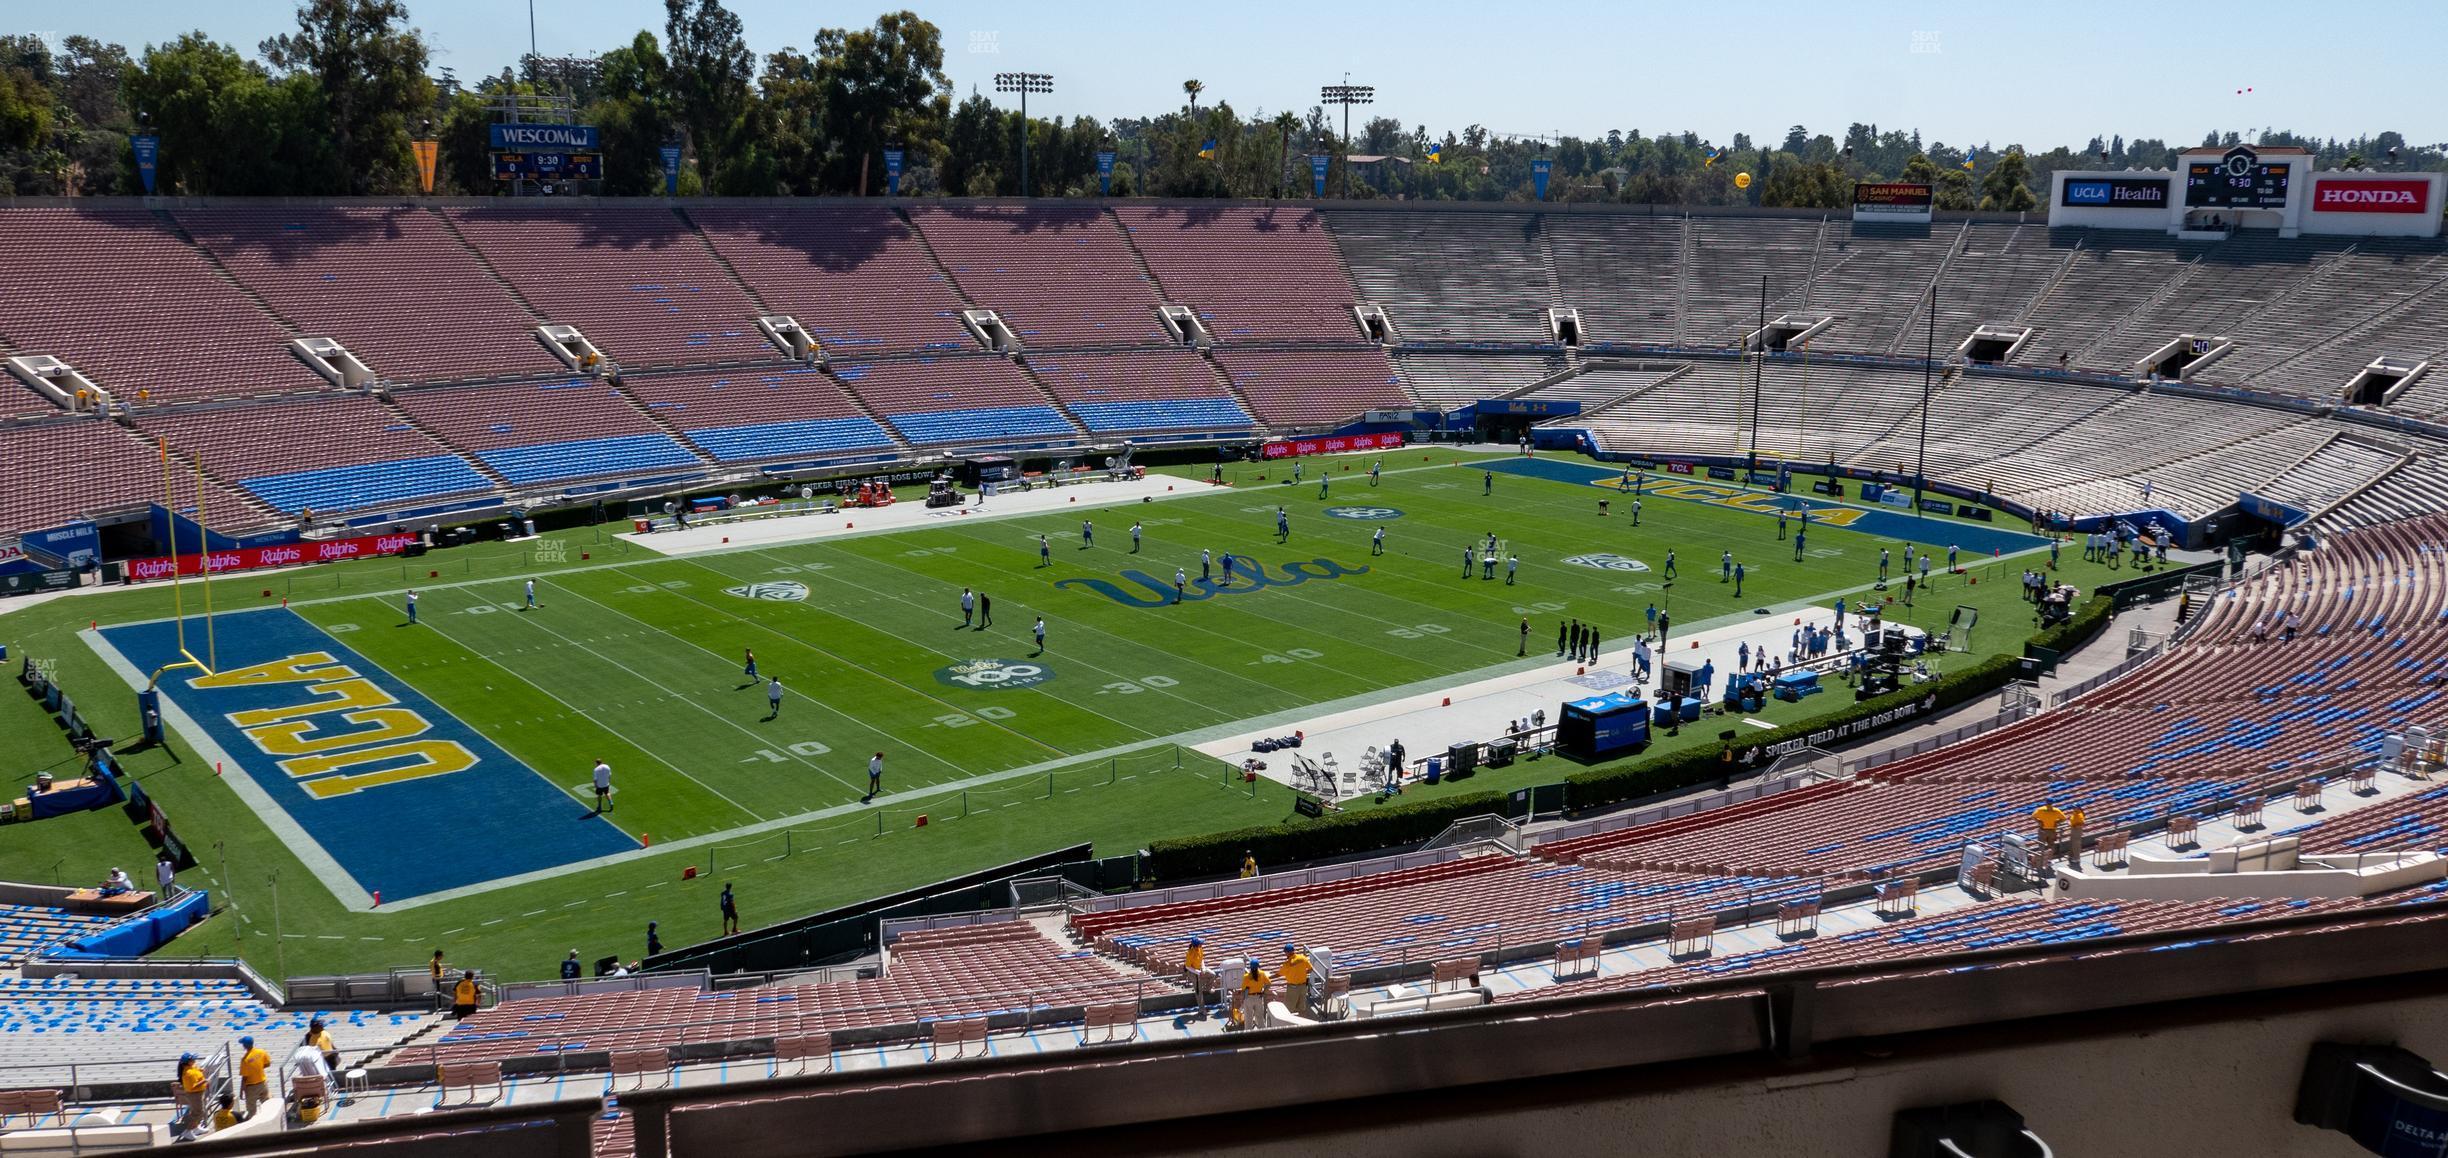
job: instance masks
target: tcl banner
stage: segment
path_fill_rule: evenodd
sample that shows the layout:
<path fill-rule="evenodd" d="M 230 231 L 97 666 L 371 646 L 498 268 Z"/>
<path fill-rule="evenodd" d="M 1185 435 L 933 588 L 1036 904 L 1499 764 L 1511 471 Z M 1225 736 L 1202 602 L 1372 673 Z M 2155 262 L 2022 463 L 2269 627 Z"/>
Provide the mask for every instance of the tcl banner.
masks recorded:
<path fill-rule="evenodd" d="M 203 574 L 207 566 L 213 574 L 395 554 L 420 541 L 417 535 L 404 533 L 311 542 L 300 542 L 176 556 L 174 573 L 172 557 L 157 557 L 130 561 L 125 568 L 130 582 Z"/>
<path fill-rule="evenodd" d="M 2430 181 L 2424 180 L 2388 179 L 2346 179 L 2326 178 L 2315 182 L 2311 207 L 2314 212 L 2420 214 L 2429 212 Z"/>
<path fill-rule="evenodd" d="M 1400 431 L 1287 441 L 1267 442 L 1261 451 L 1266 459 L 1363 450 L 1401 447 L 1404 443 L 1404 435 Z"/>

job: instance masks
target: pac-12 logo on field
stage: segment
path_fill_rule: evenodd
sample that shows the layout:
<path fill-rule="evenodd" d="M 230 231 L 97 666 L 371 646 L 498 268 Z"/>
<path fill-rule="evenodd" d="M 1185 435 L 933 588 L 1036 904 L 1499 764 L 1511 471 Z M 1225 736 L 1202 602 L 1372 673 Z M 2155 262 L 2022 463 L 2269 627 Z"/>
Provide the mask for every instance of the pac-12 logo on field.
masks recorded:
<path fill-rule="evenodd" d="M 1329 517 L 1353 520 L 1389 520 L 1403 517 L 1403 511 L 1394 508 L 1375 506 L 1338 506 L 1326 508 L 1322 513 Z"/>
<path fill-rule="evenodd" d="M 805 584 L 794 581 L 771 581 L 748 584 L 725 589 L 726 594 L 737 597 L 771 601 L 803 601 L 808 597 L 809 589 Z"/>
<path fill-rule="evenodd" d="M 981 690 L 1009 690 L 1035 686 L 1051 680 L 1055 674 L 1043 666 L 1028 662 L 989 658 L 970 660 L 937 670 L 934 674 L 938 681 L 946 685 Z"/>
<path fill-rule="evenodd" d="M 1606 570 L 1632 572 L 1649 572 L 1649 565 L 1639 560 L 1610 553 L 1592 553 L 1567 557 L 1562 561 L 1567 564 Z"/>

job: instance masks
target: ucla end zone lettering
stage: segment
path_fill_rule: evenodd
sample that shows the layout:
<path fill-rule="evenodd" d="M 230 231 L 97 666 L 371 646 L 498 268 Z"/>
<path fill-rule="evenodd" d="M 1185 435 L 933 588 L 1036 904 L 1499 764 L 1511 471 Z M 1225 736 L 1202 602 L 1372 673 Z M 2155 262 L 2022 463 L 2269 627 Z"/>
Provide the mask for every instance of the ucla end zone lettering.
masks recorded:
<path fill-rule="evenodd" d="M 1938 521 L 1896 512 L 1870 509 L 1741 487 L 1735 483 L 1651 477 L 1643 485 L 1643 496 L 1693 502 L 1775 518 L 1781 509 L 1794 518 L 1803 509 L 1810 511 L 1811 529 L 1836 528 L 1936 547 L 1956 546 L 1977 556 L 2046 546 L 2047 539 L 2025 533 L 1950 521 Z M 1628 492 L 1621 469 L 1553 458 L 1515 459 L 1460 463 L 1466 470 L 1484 470 Z"/>
<path fill-rule="evenodd" d="M 443 709 L 285 607 L 225 615 L 217 618 L 218 672 L 170 671 L 161 680 L 161 693 L 229 757 L 225 775 L 244 776 L 363 890 L 398 900 L 633 850 L 636 842 Z M 166 621 L 103 629 L 103 642 L 138 672 L 154 672 L 179 659 L 176 623 Z"/>

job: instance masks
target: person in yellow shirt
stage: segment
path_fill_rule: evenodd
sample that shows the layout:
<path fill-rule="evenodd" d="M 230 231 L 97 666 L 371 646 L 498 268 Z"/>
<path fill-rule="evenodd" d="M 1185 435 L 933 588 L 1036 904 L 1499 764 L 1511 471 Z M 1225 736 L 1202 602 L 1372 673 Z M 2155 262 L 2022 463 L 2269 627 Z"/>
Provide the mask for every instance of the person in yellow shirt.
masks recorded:
<path fill-rule="evenodd" d="M 317 1017 L 311 1020 L 304 1042 L 314 1047 L 322 1056 L 326 1066 L 336 1072 L 340 1069 L 341 1058 L 322 1018 Z"/>
<path fill-rule="evenodd" d="M 1244 974 L 1236 994 L 1231 1016 L 1231 1024 L 1245 1028 L 1255 1023 L 1263 1008 L 1272 979 L 1263 969 L 1255 957 L 1247 960 Z"/>
<path fill-rule="evenodd" d="M 234 1110 L 232 1102 L 228 1095 L 222 1095 L 212 1115 L 212 1126 L 215 1131 L 224 1130 L 234 1126 L 240 1119 Z"/>
<path fill-rule="evenodd" d="M 475 971 L 471 970 L 462 973 L 453 990 L 452 1005 L 455 1020 L 463 1020 L 473 1015 L 477 1010 L 480 998 L 480 993 Z"/>
<path fill-rule="evenodd" d="M 1202 1018 L 1206 1016 L 1209 1004 L 1208 996 L 1213 990 L 1217 978 L 1213 971 L 1206 968 L 1203 938 L 1192 937 L 1184 954 L 1183 971 L 1193 985 L 1195 1002 Z"/>
<path fill-rule="evenodd" d="M 1296 1014 L 1307 1016 L 1312 1013 L 1312 1000 L 1311 977 L 1313 966 L 1311 959 L 1294 944 L 1286 944 L 1284 948 L 1285 959 L 1279 971 L 1286 985 L 1286 1004 Z"/>
<path fill-rule="evenodd" d="M 429 963 L 429 973 L 434 990 L 437 994 L 444 991 L 446 970 L 443 950 L 435 949 Z"/>
<path fill-rule="evenodd" d="M 1252 853 L 1246 851 L 1239 873 L 1240 878 L 1245 879 L 1253 878 L 1259 875 L 1258 865 Z"/>
<path fill-rule="evenodd" d="M 2084 810 L 2077 804 L 2066 813 L 2067 855 L 2076 859 L 2081 855 L 2084 830 L 2087 820 Z"/>
<path fill-rule="evenodd" d="M 2038 836 L 2044 847 L 2053 847 L 2059 824 L 2064 820 L 2065 814 L 2051 802 L 2045 802 L 2035 809 L 2032 816 Z"/>
<path fill-rule="evenodd" d="M 242 1036 L 239 1040 L 242 1052 L 239 1063 L 241 1093 L 243 1100 L 242 1120 L 251 1119 L 263 1103 L 269 1100 L 268 1072 L 272 1061 L 270 1054 L 256 1044 L 253 1036 Z"/>
<path fill-rule="evenodd" d="M 205 1100 L 208 1084 L 205 1074 L 192 1053 L 182 1054 L 177 1066 L 175 1103 L 178 1111 L 175 1129 L 179 1137 L 193 1137 L 202 1133 L 207 1127 Z"/>

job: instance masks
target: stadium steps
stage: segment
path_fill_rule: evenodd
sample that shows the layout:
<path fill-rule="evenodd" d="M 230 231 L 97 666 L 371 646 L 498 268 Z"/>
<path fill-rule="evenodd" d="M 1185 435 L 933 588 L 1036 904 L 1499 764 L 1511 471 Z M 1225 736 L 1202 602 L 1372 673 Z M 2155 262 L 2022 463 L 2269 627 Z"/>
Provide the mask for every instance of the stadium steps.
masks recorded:
<path fill-rule="evenodd" d="M 756 306 L 760 316 L 770 316 L 780 312 L 772 307 L 718 248 L 713 244 L 711 239 L 683 207 L 674 207 L 674 212 L 714 263 L 725 272 L 737 289 Z"/>
<path fill-rule="evenodd" d="M 1686 327 L 1689 314 L 1689 294 L 1693 250 L 1696 243 L 1691 215 L 1687 213 L 1683 216 L 1677 263 L 1676 310 L 1673 331 L 1677 345 L 1683 344 L 1687 340 Z"/>
<path fill-rule="evenodd" d="M 977 300 L 970 296 L 950 269 L 925 233 L 903 207 L 893 210 L 908 231 L 910 237 L 925 255 L 942 281 L 963 304 L 970 308 L 980 308 Z"/>
<path fill-rule="evenodd" d="M 1546 226 L 1546 214 L 1540 214 L 1533 217 L 1533 227 L 1538 234 L 1537 253 L 1547 281 L 1546 299 L 1550 305 L 1555 307 L 1578 306 L 1575 302 L 1566 302 L 1561 287 L 1562 280 L 1554 250 L 1552 235 Z"/>
<path fill-rule="evenodd" d="M 394 1042 L 389 1046 L 372 1054 L 359 1064 L 368 1068 L 395 1065 L 417 1065 L 422 1063 L 406 1056 L 406 1052 L 419 1044 L 422 1039 L 445 1036 L 455 1023 L 442 1017 L 436 1018 Z"/>
<path fill-rule="evenodd" d="M 701 464 L 712 466 L 724 465 L 716 458 L 687 437 L 684 431 L 674 424 L 661 412 L 651 407 L 629 390 L 625 383 L 616 376 L 613 381 L 616 394 L 658 431 L 699 460 Z"/>
<path fill-rule="evenodd" d="M 2148 317 L 2199 277 L 2203 269 L 2203 255 L 2197 254 L 2149 296 L 2124 313 L 2117 321 L 2099 334 L 2090 344 L 2075 351 L 2074 362 L 2078 365 L 2091 364 L 2093 355 L 2116 356 L 2106 351 L 2121 345 L 2132 351 L 2130 330 L 2137 319 Z M 2144 344 L 2139 349 L 2151 349 L 2171 335 L 2158 336 L 2144 334 L 2139 337 Z"/>
<path fill-rule="evenodd" d="M 2033 315 L 2042 303 L 2048 300 L 2064 282 L 2071 272 L 2084 247 L 2080 242 L 2069 248 L 2057 271 L 2039 289 L 2012 317 L 2016 325 L 2029 326 Z"/>
<path fill-rule="evenodd" d="M 860 414 L 882 430 L 896 451 L 905 452 L 911 451 L 913 444 L 863 397 L 850 382 L 840 379 L 829 365 L 822 369 L 822 373 L 843 393 Z"/>
<path fill-rule="evenodd" d="M 213 275 L 251 303 L 267 318 L 291 337 L 314 336 L 305 334 L 301 328 L 277 311 L 270 303 L 228 269 L 214 252 L 197 241 L 177 219 L 165 210 L 154 210 L 151 214 L 164 230 L 184 244 Z"/>
<path fill-rule="evenodd" d="M 1032 387 L 1036 389 L 1044 404 L 1052 409 L 1066 421 L 1072 425 L 1083 440 L 1092 440 L 1096 437 L 1086 422 L 1063 401 L 1029 362 L 1025 354 L 1014 355 L 1012 360 Z"/>
<path fill-rule="evenodd" d="M 1960 226 L 1956 239 L 1948 246 L 1944 256 L 1932 276 L 1922 287 L 1914 306 L 1893 338 L 1888 343 L 1885 352 L 1892 357 L 1898 355 L 1907 337 L 1918 330 L 1925 332 L 1930 323 L 1925 316 L 1930 307 L 1933 287 L 1943 283 L 1956 257 L 1964 252 L 1970 240 L 1971 224 L 1968 220 Z"/>
<path fill-rule="evenodd" d="M 378 396 L 387 414 L 399 422 L 408 425 L 433 443 L 459 456 L 471 466 L 490 484 L 506 495 L 513 490 L 513 484 L 479 455 L 457 446 L 423 423 L 387 393 Z"/>
<path fill-rule="evenodd" d="M 1926 406 L 1939 401 L 1944 392 L 1963 378 L 1961 368 L 1950 366 L 1932 382 L 1928 402 L 1918 402 L 1905 410 L 1890 424 L 1857 446 L 1838 453 L 1837 458 L 1850 464 L 1858 463 L 1880 445 L 1895 437 L 1909 425 L 1917 421 Z"/>
<path fill-rule="evenodd" d="M 1122 224 L 1109 209 L 1100 213 L 1101 218 L 1109 223 L 1121 233 L 1125 249 L 1130 255 L 1136 269 L 1159 301 L 1169 305 L 1186 305 L 1195 310 L 1200 308 L 1199 304 L 1181 301 L 1172 295 L 1155 273 L 1138 245 L 1135 237 L 1130 229 Z"/>
<path fill-rule="evenodd" d="M 2355 340 L 2358 335 L 2417 310 L 2448 310 L 2448 276 L 2432 277 L 2428 286 L 2369 316 L 2340 330 L 2332 337 L 2309 347 L 2288 358 L 2266 367 L 2243 380 L 2246 385 L 2279 376 L 2283 370 L 2297 363 L 2315 359 Z M 2364 351 L 2369 355 L 2376 355 L 2380 351 Z M 2286 393 L 2282 388 L 2273 387 L 2277 392 Z"/>
<path fill-rule="evenodd" d="M 2229 324 L 2231 334 L 2239 336 L 2239 341 L 2270 324 L 2270 318 L 2283 319 L 2298 297 L 2305 295 L 2327 281 L 2337 270 L 2344 269 L 2362 246 L 2358 241 L 2324 260 L 2316 259 L 2310 271 L 2283 290 Z"/>
<path fill-rule="evenodd" d="M 499 271 L 485 253 L 469 241 L 449 215 L 436 210 L 428 209 L 440 224 L 442 231 L 484 271 L 487 276 L 525 312 L 531 325 L 542 325 L 547 316 L 527 299 L 519 289 Z"/>
<path fill-rule="evenodd" d="M 1260 412 L 1234 382 L 1231 377 L 1216 360 L 1212 347 L 1198 351 L 1201 360 L 1220 390 L 1245 412 L 1256 419 Z M 1406 394 L 1410 393 L 1406 383 Z"/>
<path fill-rule="evenodd" d="M 1694 365 L 1686 363 L 1671 372 L 1644 386 L 1611 401 L 1602 406 L 1565 419 L 1556 420 L 1559 425 L 1573 419 L 1583 421 L 1613 412 L 1629 405 L 1677 380 L 1694 372 Z M 1586 365 L 1578 372 L 1584 373 L 1607 368 L 1602 365 Z"/>

